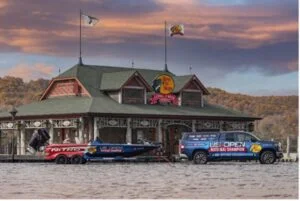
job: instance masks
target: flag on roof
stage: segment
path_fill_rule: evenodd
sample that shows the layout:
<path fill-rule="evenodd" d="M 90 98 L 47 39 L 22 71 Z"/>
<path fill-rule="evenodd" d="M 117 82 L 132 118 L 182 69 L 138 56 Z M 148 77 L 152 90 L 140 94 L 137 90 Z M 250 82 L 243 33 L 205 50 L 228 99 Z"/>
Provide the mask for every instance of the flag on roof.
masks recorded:
<path fill-rule="evenodd" d="M 182 24 L 177 24 L 175 25 L 171 25 L 169 28 L 169 33 L 171 37 L 174 35 L 184 35 L 184 25 Z"/>
<path fill-rule="evenodd" d="M 82 14 L 83 24 L 84 25 L 89 26 L 93 26 L 97 24 L 99 20 L 97 18 L 90 16 Z"/>

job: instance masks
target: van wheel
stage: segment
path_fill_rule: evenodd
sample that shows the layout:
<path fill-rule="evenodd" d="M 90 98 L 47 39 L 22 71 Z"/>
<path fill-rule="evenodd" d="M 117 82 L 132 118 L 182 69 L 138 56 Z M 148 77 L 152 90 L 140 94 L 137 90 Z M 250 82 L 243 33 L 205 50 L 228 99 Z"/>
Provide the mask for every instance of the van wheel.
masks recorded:
<path fill-rule="evenodd" d="M 260 156 L 259 160 L 261 164 L 272 164 L 274 163 L 276 159 L 275 155 L 273 151 L 263 151 Z"/>
<path fill-rule="evenodd" d="M 81 156 L 80 155 L 76 155 L 72 157 L 71 160 L 71 164 L 82 164 L 82 160 L 83 161 Z"/>
<path fill-rule="evenodd" d="M 61 155 L 57 157 L 56 158 L 55 160 L 56 164 L 66 164 L 68 160 L 68 159 L 65 155 Z"/>
<path fill-rule="evenodd" d="M 202 151 L 198 151 L 194 154 L 193 159 L 194 163 L 197 164 L 206 164 L 208 160 L 208 157 L 206 152 Z"/>

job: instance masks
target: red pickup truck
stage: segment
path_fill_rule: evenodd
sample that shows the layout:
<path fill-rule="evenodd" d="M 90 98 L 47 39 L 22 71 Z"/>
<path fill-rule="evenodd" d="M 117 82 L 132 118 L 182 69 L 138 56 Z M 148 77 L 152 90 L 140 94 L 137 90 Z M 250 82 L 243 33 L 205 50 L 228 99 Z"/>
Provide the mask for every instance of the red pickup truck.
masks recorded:
<path fill-rule="evenodd" d="M 86 148 L 87 148 L 87 144 L 52 144 L 45 147 L 45 160 L 51 161 L 55 161 L 58 164 L 82 164 L 86 162 L 84 158 L 83 159 L 83 154 Z"/>

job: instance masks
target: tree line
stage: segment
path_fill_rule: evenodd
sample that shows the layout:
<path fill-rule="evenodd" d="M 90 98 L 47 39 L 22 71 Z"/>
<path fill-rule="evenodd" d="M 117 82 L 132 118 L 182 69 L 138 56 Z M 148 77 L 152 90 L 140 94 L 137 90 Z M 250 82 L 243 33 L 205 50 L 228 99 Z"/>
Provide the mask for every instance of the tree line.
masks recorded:
<path fill-rule="evenodd" d="M 28 82 L 24 82 L 22 78 L 19 78 L 10 76 L 6 76 L 2 78 L 0 76 L 0 109 L 1 111 L 5 110 L 9 110 L 12 106 L 16 106 L 16 107 L 21 105 L 30 103 L 30 102 L 39 100 L 43 91 L 45 90 L 49 83 L 49 80 L 41 79 L 36 80 L 32 80 Z"/>
<path fill-rule="evenodd" d="M 259 117 L 264 118 L 256 123 L 255 124 L 255 131 L 257 135 L 265 139 L 270 139 L 279 140 L 285 143 L 286 136 L 290 136 L 293 141 L 297 140 L 298 132 L 298 96 L 253 96 L 240 94 L 230 93 L 218 88 L 208 88 L 210 95 L 206 96 L 205 99 L 208 103 L 217 104 L 230 109 L 237 110 L 255 117 Z"/>

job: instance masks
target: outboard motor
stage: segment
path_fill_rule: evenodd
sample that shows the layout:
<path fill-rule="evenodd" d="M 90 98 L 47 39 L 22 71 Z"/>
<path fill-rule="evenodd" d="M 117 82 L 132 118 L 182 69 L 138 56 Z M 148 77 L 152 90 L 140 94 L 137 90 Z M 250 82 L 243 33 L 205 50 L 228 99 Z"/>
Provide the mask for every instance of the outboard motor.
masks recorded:
<path fill-rule="evenodd" d="M 42 128 L 43 129 L 38 129 L 38 133 L 40 137 L 40 142 L 41 146 L 44 146 L 46 142 L 50 139 L 50 137 L 46 129 Z"/>
<path fill-rule="evenodd" d="M 46 129 L 42 128 L 43 129 L 38 129 L 38 131 L 33 133 L 33 134 L 29 142 L 29 146 L 33 148 L 35 151 L 39 151 L 40 149 L 40 147 L 45 146 L 47 142 L 50 138 L 50 137 Z"/>
<path fill-rule="evenodd" d="M 29 146 L 32 147 L 36 152 L 38 149 L 39 140 L 39 136 L 38 132 L 34 132 L 29 142 Z"/>

